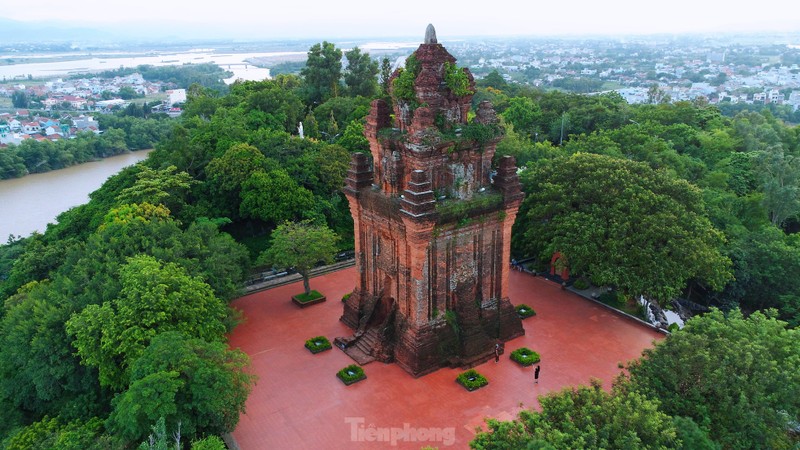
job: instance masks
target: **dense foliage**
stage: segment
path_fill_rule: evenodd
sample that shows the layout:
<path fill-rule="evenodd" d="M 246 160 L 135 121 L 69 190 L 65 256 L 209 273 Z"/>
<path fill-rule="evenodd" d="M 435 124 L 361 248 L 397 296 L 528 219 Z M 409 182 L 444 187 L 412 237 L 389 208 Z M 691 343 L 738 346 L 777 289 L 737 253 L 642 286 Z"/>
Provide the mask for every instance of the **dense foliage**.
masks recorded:
<path fill-rule="evenodd" d="M 645 350 L 643 358 L 629 365 L 629 380 L 623 380 L 626 389 L 659 399 L 661 410 L 670 415 L 690 418 L 725 448 L 792 448 L 787 432 L 789 428 L 797 426 L 800 410 L 800 343 L 797 329 L 788 330 L 785 323 L 756 311 L 745 319 L 737 309 L 726 315 L 716 310 L 708 314 L 694 318 L 687 323 L 686 327 L 651 349 Z"/>
<path fill-rule="evenodd" d="M 19 177 L 27 174 L 47 172 L 94 160 L 124 153 L 128 151 L 153 148 L 156 144 L 167 137 L 173 125 L 172 121 L 165 116 L 145 119 L 132 117 L 102 116 L 99 121 L 104 134 L 97 135 L 89 131 L 78 133 L 74 139 L 63 139 L 56 141 L 38 141 L 34 139 L 27 139 L 18 145 L 11 145 L 0 152 L 0 180 Z"/>
<path fill-rule="evenodd" d="M 478 433 L 470 444 L 472 449 L 503 449 L 544 448 L 549 449 L 636 448 L 657 449 L 678 448 L 676 427 L 669 416 L 658 410 L 658 403 L 640 394 L 615 391 L 611 393 L 604 391 L 599 381 L 594 381 L 591 387 L 568 388 L 559 392 L 540 397 L 541 412 L 526 410 L 521 412 L 517 421 L 504 422 L 493 419 L 487 420 L 489 431 Z"/>
<path fill-rule="evenodd" d="M 721 255 L 722 234 L 715 229 L 704 214 L 700 190 L 666 171 L 655 171 L 645 164 L 601 155 L 580 154 L 553 160 L 523 173 L 522 181 L 528 194 L 520 211 L 516 238 L 522 251 L 545 259 L 557 252 L 568 256 L 569 267 L 576 272 L 590 274 L 595 285 L 614 285 L 630 295 L 642 295 L 665 302 L 679 295 L 689 279 L 698 279 L 719 290 L 730 277 L 730 261 Z"/>
<path fill-rule="evenodd" d="M 480 81 L 473 101 L 492 100 L 506 126 L 506 138 L 498 144 L 496 155 L 511 154 L 526 171 L 520 175 L 527 197 L 514 228 L 512 251 L 518 259 L 537 256 L 539 270 L 544 270 L 554 252 L 560 250 L 574 275 L 617 286 L 629 296 L 644 294 L 660 299 L 667 308 L 672 298 L 685 297 L 699 304 L 729 309 L 739 306 L 747 313 L 769 307 L 777 308 L 781 318 L 795 325 L 800 319 L 800 294 L 795 283 L 786 283 L 800 268 L 800 243 L 795 234 L 800 227 L 800 127 L 789 127 L 766 110 L 760 112 L 746 111 L 727 118 L 714 106 L 682 102 L 653 105 L 629 105 L 615 93 L 590 96 L 533 90 L 490 76 Z M 677 216 L 691 221 L 676 223 L 662 216 L 670 211 Z M 590 252 L 599 249 L 604 257 L 588 258 Z M 682 261 L 681 276 L 673 270 Z M 662 280 L 646 278 L 663 274 Z M 651 172 L 633 161 L 649 166 Z M 601 159 L 586 154 L 605 155 Z"/>

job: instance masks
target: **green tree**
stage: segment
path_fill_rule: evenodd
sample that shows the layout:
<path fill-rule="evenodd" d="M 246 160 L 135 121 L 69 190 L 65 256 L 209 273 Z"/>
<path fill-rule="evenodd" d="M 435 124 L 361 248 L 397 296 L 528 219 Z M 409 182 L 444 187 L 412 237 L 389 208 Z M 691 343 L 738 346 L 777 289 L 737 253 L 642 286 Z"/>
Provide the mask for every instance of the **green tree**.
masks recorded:
<path fill-rule="evenodd" d="M 517 132 L 525 133 L 526 137 L 533 138 L 536 127 L 536 123 L 540 120 L 541 114 L 539 107 L 530 99 L 526 97 L 515 97 L 510 99 L 506 110 L 501 114 L 506 122 L 512 124 Z"/>
<path fill-rule="evenodd" d="M 508 84 L 502 76 L 497 70 L 494 70 L 480 80 L 477 81 L 477 84 L 482 87 L 491 87 L 498 90 L 502 91 L 508 89 Z"/>
<path fill-rule="evenodd" d="M 298 185 L 296 181 L 283 169 L 276 169 L 267 173 L 263 171 L 254 172 L 242 186 L 241 196 L 240 213 L 242 217 L 258 219 L 268 223 L 277 224 L 286 220 L 306 218 L 314 214 L 314 197 L 312 192 L 305 188 Z"/>
<path fill-rule="evenodd" d="M 760 173 L 763 180 L 764 202 L 769 214 L 770 221 L 776 226 L 782 226 L 786 220 L 800 214 L 800 158 L 790 154 L 786 154 L 781 145 L 769 146 L 761 155 L 760 153 L 759 162 Z"/>
<path fill-rule="evenodd" d="M 65 450 L 100 450 L 109 448 L 113 445 L 111 439 L 103 434 L 104 429 L 102 421 L 98 418 L 93 418 L 86 422 L 77 420 L 65 423 L 58 419 L 45 416 L 42 420 L 35 422 L 12 435 L 5 443 L 4 448 L 8 450 L 54 449 Z"/>
<path fill-rule="evenodd" d="M 240 193 L 243 185 L 255 172 L 267 170 L 270 161 L 256 148 L 247 144 L 237 144 L 229 148 L 221 157 L 211 160 L 206 168 L 207 183 L 218 210 L 235 219 L 239 213 Z M 273 163 L 273 168 L 277 168 L 277 164 Z"/>
<path fill-rule="evenodd" d="M 545 444 L 560 449 L 605 448 L 632 449 L 662 449 L 675 448 L 678 443 L 675 425 L 669 416 L 658 410 L 658 403 L 638 393 L 615 390 L 610 393 L 604 391 L 599 380 L 593 380 L 591 387 L 568 388 L 560 392 L 539 397 L 541 412 L 526 410 L 520 412 L 518 421 L 502 422 L 495 419 L 488 419 L 489 431 L 478 433 L 469 446 L 474 449 L 513 449 L 536 448 L 542 448 Z"/>
<path fill-rule="evenodd" d="M 301 222 L 286 222 L 280 225 L 272 232 L 270 248 L 260 256 L 260 260 L 281 267 L 293 267 L 302 275 L 305 294 L 310 293 L 309 272 L 319 262 L 331 263 L 337 248 L 339 237 L 325 225 L 315 225 L 308 221 Z"/>
<path fill-rule="evenodd" d="M 614 285 L 629 295 L 643 295 L 658 301 L 667 301 L 676 297 L 691 279 L 702 280 L 714 289 L 720 290 L 730 278 L 730 260 L 719 253 L 723 238 L 706 217 L 700 190 L 664 171 L 656 171 L 641 163 L 592 154 L 578 154 L 553 160 L 523 172 L 521 177 L 526 195 L 516 226 L 514 242 L 517 254 L 535 255 L 547 260 L 557 251 L 567 257 L 573 273 L 589 275 L 595 283 Z"/>
<path fill-rule="evenodd" d="M 198 183 L 187 172 L 177 172 L 176 166 L 170 166 L 162 170 L 152 169 L 142 164 L 135 183 L 130 187 L 122 189 L 117 198 L 120 203 L 129 204 L 141 204 L 148 203 L 154 205 L 165 205 L 173 214 L 177 214 L 186 206 L 185 197 L 193 185 Z"/>
<path fill-rule="evenodd" d="M 350 158 L 350 154 L 347 149 L 338 144 L 322 146 L 314 157 L 313 162 L 319 169 L 317 175 L 319 179 L 319 186 L 315 190 L 320 192 L 321 195 L 339 195 L 349 168 Z"/>
<path fill-rule="evenodd" d="M 384 57 L 381 61 L 380 74 L 380 82 L 382 91 L 384 95 L 388 95 L 389 89 L 389 79 L 392 73 L 391 66 L 392 68 L 391 62 L 388 57 Z"/>
<path fill-rule="evenodd" d="M 657 343 L 654 349 L 645 350 L 643 358 L 629 365 L 630 389 L 660 400 L 662 410 L 669 415 L 689 417 L 725 448 L 738 449 L 767 448 L 793 448 L 787 433 L 791 423 L 796 424 L 800 416 L 800 342 L 797 329 L 787 329 L 786 323 L 757 312 L 746 318 L 736 309 L 725 315 L 717 309 L 709 313 L 689 320 L 684 329 Z"/>
<path fill-rule="evenodd" d="M 7 408 L 0 412 L 0 432 L 22 420 L 29 422 L 41 419 L 44 415 L 61 416 L 68 420 L 90 417 L 101 412 L 102 406 L 98 405 L 102 397 L 94 369 L 80 365 L 64 329 L 64 324 L 71 312 L 66 297 L 61 290 L 52 288 L 57 282 L 31 283 L 6 300 L 6 306 L 0 327 L 2 339 L 0 343 L 0 404 Z"/>
<path fill-rule="evenodd" d="M 21 90 L 16 90 L 11 94 L 11 99 L 13 107 L 18 108 L 28 108 L 30 104 L 30 100 L 26 92 Z"/>
<path fill-rule="evenodd" d="M 222 302 L 215 297 L 210 287 L 199 278 L 190 276 L 183 267 L 173 263 L 163 263 L 151 256 L 140 255 L 131 258 L 120 270 L 121 289 L 119 297 L 105 302 L 101 305 L 89 305 L 66 322 L 67 332 L 75 338 L 74 344 L 84 364 L 98 368 L 100 383 L 118 391 L 128 385 L 130 365 L 137 359 L 155 336 L 165 331 L 178 331 L 210 341 L 221 341 L 226 330 L 223 322 L 228 314 Z"/>
<path fill-rule="evenodd" d="M 119 97 L 123 99 L 128 100 L 138 97 L 139 95 L 132 87 L 128 86 L 124 86 L 120 88 L 118 93 Z"/>
<path fill-rule="evenodd" d="M 193 441 L 191 448 L 193 450 L 226 450 L 227 447 L 222 439 L 217 436 L 210 436 L 197 441 Z"/>
<path fill-rule="evenodd" d="M 339 93 L 339 86 L 342 67 L 341 68 L 342 51 L 336 48 L 334 44 L 324 41 L 321 43 L 314 44 L 309 50 L 306 65 L 301 71 L 305 85 L 307 104 L 312 105 L 316 103 L 321 103 L 333 97 L 337 97 Z"/>
<path fill-rule="evenodd" d="M 240 414 L 244 412 L 245 402 L 255 380 L 254 376 L 247 372 L 249 358 L 239 350 L 229 350 L 224 343 L 190 338 L 180 332 L 165 332 L 156 336 L 131 367 L 131 384 L 127 390 L 115 398 L 112 412 L 108 420 L 109 429 L 131 441 L 139 441 L 146 436 L 152 424 L 164 419 L 167 429 L 176 430 L 180 426 L 181 434 L 189 440 L 208 434 L 220 434 L 232 431 L 238 422 Z"/>
<path fill-rule="evenodd" d="M 765 226 L 759 229 L 737 237 L 731 242 L 728 252 L 733 262 L 734 278 L 717 297 L 720 304 L 732 307 L 738 306 L 747 312 L 777 308 L 781 317 L 793 326 L 800 326 L 800 285 L 786 281 L 800 279 L 800 239 L 786 235 L 780 230 L 771 226 Z"/>
<path fill-rule="evenodd" d="M 199 117 L 203 119 L 210 119 L 218 107 L 218 93 L 210 88 L 206 88 L 198 83 L 193 83 L 187 90 L 187 101 L 184 105 L 184 110 L 182 116 L 186 118 L 195 117 Z"/>
<path fill-rule="evenodd" d="M 362 53 L 360 49 L 356 46 L 351 50 L 344 53 L 347 62 L 347 66 L 344 75 L 344 81 L 350 96 L 357 96 L 372 97 L 376 95 L 378 88 L 376 76 L 379 72 L 378 63 L 370 58 L 369 53 Z"/>
<path fill-rule="evenodd" d="M 351 152 L 362 152 L 369 153 L 369 143 L 364 134 L 364 124 L 358 120 L 353 120 L 346 127 L 340 139 L 337 140 L 337 144 L 342 146 Z"/>

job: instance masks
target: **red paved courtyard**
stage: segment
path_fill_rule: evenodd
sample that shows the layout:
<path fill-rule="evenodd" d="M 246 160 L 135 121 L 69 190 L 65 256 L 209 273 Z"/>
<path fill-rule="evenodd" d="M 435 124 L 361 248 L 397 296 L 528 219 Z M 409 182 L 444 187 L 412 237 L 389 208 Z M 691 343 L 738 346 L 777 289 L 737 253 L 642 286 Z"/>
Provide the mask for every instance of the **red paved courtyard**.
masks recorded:
<path fill-rule="evenodd" d="M 618 363 L 635 358 L 662 335 L 569 292 L 552 282 L 515 271 L 510 272 L 510 297 L 513 304 L 526 303 L 533 307 L 538 315 L 523 321 L 526 335 L 508 342 L 498 365 L 492 360 L 475 368 L 489 379 L 489 386 L 469 393 L 454 381 L 460 370 L 446 368 L 415 380 L 396 365 L 376 362 L 364 366 L 367 379 L 349 386 L 343 385 L 334 374 L 354 361 L 337 348 L 313 356 L 304 347 L 305 340 L 318 335 L 333 338 L 352 335 L 352 331 L 338 320 L 342 312 L 341 296 L 353 289 L 356 281 L 355 268 L 350 268 L 312 279 L 311 287 L 327 295 L 328 302 L 301 309 L 291 303 L 290 296 L 303 290 L 300 282 L 249 295 L 232 303 L 244 313 L 245 321 L 235 329 L 229 344 L 245 351 L 252 359 L 252 370 L 260 377 L 247 402 L 247 409 L 233 435 L 242 450 L 282 449 L 404 448 L 417 449 L 426 446 L 444 448 L 466 448 L 484 417 L 513 419 L 521 408 L 538 407 L 537 396 L 569 386 L 588 383 L 592 377 L 602 379 L 607 387 L 619 372 Z M 539 385 L 534 385 L 532 368 L 522 368 L 508 358 L 511 351 L 524 346 L 539 352 L 542 358 Z"/>

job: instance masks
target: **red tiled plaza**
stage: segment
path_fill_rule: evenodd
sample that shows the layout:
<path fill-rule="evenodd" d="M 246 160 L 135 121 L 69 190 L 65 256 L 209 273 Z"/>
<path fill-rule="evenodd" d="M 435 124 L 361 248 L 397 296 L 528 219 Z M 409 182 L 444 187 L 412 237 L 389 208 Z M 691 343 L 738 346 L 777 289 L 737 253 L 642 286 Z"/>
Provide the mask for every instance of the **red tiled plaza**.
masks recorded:
<path fill-rule="evenodd" d="M 367 379 L 346 387 L 334 374 L 354 361 L 337 348 L 315 355 L 304 349 L 304 341 L 321 334 L 331 339 L 352 334 L 352 330 L 339 321 L 342 311 L 341 297 L 352 290 L 356 279 L 355 269 L 351 268 L 312 279 L 312 287 L 328 296 L 327 302 L 300 310 L 289 298 L 303 289 L 300 282 L 252 294 L 234 301 L 233 305 L 243 311 L 245 321 L 236 328 L 230 339 L 230 346 L 244 350 L 251 358 L 253 371 L 259 378 L 247 402 L 247 409 L 233 435 L 242 450 L 281 449 L 399 448 L 417 449 L 427 446 L 446 448 L 466 448 L 485 417 L 513 419 L 521 408 L 538 407 L 537 396 L 598 378 L 608 387 L 619 371 L 618 364 L 637 357 L 663 335 L 560 288 L 556 283 L 515 271 L 510 274 L 510 298 L 514 304 L 525 303 L 533 307 L 538 315 L 523 321 L 526 334 L 508 342 L 498 365 L 492 360 L 475 368 L 489 379 L 489 386 L 469 393 L 454 381 L 460 370 L 444 368 L 416 380 L 395 364 L 372 363 L 364 366 Z M 527 347 L 539 352 L 542 358 L 539 385 L 534 384 L 532 368 L 522 368 L 508 358 L 509 353 L 520 347 Z"/>

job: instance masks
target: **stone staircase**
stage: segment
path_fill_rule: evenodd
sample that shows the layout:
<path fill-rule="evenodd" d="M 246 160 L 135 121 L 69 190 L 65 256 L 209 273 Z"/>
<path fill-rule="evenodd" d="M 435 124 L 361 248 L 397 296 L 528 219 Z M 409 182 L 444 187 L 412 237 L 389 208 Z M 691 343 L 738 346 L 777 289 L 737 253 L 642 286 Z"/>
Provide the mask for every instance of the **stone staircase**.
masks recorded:
<path fill-rule="evenodd" d="M 356 337 L 352 343 L 342 350 L 346 353 L 346 354 L 356 361 L 360 366 L 375 361 L 375 357 L 373 356 L 373 352 L 380 339 L 378 329 L 374 327 L 368 329 L 362 334 Z"/>

